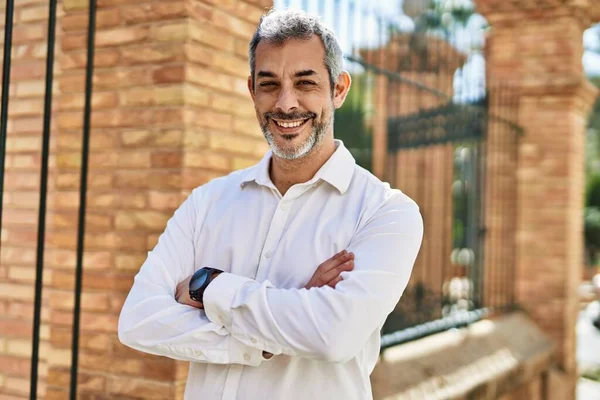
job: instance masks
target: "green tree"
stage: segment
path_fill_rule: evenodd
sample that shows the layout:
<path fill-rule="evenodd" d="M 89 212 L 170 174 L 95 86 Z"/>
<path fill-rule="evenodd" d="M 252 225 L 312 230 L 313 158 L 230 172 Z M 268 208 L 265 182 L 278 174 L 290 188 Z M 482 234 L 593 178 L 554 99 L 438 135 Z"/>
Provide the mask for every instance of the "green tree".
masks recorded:
<path fill-rule="evenodd" d="M 586 183 L 584 217 L 584 227 L 586 256 L 588 264 L 595 265 L 598 261 L 598 256 L 600 253 L 600 96 L 596 101 L 589 116 L 586 134 Z M 589 78 L 596 86 L 600 88 L 600 77 Z"/>
<path fill-rule="evenodd" d="M 371 114 L 369 105 L 373 94 L 372 76 L 366 73 L 354 75 L 352 85 L 347 97 L 342 107 L 336 110 L 335 115 L 334 134 L 336 138 L 342 140 L 356 160 L 357 164 L 371 171 L 372 161 L 372 127 L 368 120 Z"/>

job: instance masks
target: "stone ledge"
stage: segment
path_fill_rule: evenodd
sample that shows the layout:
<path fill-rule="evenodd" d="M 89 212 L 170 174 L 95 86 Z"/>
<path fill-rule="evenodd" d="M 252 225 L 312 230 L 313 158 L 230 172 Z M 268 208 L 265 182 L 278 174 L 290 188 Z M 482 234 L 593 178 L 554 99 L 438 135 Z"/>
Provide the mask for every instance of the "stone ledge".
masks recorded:
<path fill-rule="evenodd" d="M 544 372 L 548 372 L 554 363 L 555 348 L 553 342 L 523 313 L 517 312 L 492 320 L 479 321 L 467 328 L 445 332 L 412 342 L 387 349 L 382 355 L 371 377 L 375 399 L 384 400 L 417 399 L 460 399 L 464 398 L 487 399 L 494 399 L 508 393 L 525 384 L 536 379 Z"/>

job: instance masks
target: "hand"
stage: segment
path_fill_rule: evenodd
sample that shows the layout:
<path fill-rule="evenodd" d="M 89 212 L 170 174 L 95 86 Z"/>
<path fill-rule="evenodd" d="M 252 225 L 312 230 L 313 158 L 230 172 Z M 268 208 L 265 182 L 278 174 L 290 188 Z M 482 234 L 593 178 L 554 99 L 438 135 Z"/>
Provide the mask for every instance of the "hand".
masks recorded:
<path fill-rule="evenodd" d="M 351 271 L 354 267 L 354 254 L 343 250 L 321 264 L 319 266 L 305 287 L 307 289 L 315 287 L 329 286 L 333 288 L 342 280 L 341 273 L 345 271 Z"/>
<path fill-rule="evenodd" d="M 175 296 L 175 300 L 181 304 L 189 305 L 196 308 L 202 309 L 204 308 L 202 303 L 197 301 L 192 300 L 189 295 L 189 283 L 193 275 L 193 274 L 177 285 Z M 210 277 L 209 285 L 221 272 L 219 271 L 214 271 Z"/>
<path fill-rule="evenodd" d="M 176 290 L 175 295 L 175 299 L 178 303 L 194 307 L 199 309 L 203 309 L 203 304 L 200 302 L 192 300 L 189 295 L 189 283 L 193 275 L 191 275 L 183 281 L 178 284 Z"/>

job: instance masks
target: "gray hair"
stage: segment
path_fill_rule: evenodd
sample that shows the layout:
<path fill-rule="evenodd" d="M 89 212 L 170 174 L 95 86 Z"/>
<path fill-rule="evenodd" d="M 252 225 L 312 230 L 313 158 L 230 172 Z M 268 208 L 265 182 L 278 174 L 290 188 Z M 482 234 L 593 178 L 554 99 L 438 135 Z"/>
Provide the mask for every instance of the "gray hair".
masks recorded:
<path fill-rule="evenodd" d="M 272 10 L 262 17 L 257 29 L 252 38 L 249 45 L 249 59 L 252 84 L 252 89 L 254 90 L 256 59 L 256 48 L 261 41 L 280 45 L 291 39 L 303 39 L 307 40 L 316 35 L 320 37 L 325 47 L 325 57 L 324 62 L 329 74 L 332 96 L 339 76 L 342 71 L 343 58 L 341 48 L 333 32 L 324 25 L 320 20 L 318 16 L 311 15 L 301 11 L 295 10 Z"/>

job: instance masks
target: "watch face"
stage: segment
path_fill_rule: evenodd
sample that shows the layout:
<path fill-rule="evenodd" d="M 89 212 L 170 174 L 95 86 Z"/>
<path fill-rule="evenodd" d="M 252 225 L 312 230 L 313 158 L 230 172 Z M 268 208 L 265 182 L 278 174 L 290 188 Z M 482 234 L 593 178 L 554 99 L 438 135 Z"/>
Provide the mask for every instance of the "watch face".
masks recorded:
<path fill-rule="evenodd" d="M 204 285 L 210 274 L 210 271 L 209 271 L 205 269 L 201 269 L 197 271 L 196 271 L 192 277 L 190 281 L 189 290 L 191 291 L 195 291 L 202 287 Z"/>

